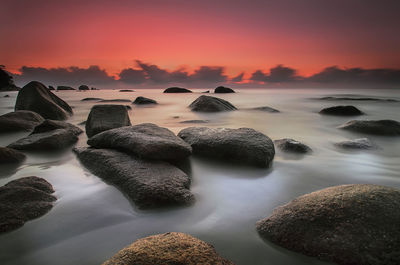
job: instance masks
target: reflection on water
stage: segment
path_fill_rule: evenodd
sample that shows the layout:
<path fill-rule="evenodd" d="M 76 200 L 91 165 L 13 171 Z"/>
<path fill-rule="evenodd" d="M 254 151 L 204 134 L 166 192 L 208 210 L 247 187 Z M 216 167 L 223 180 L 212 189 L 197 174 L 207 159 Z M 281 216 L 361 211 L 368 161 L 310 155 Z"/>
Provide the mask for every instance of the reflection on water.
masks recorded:
<path fill-rule="evenodd" d="M 1 168 L 0 186 L 19 177 L 34 175 L 45 178 L 53 184 L 58 199 L 53 209 L 43 217 L 26 223 L 22 228 L 0 236 L 0 264 L 99 264 L 123 247 L 144 236 L 171 231 L 178 231 L 188 233 L 214 245 L 220 254 L 238 264 L 304 265 L 325 263 L 280 248 L 262 240 L 256 233 L 255 222 L 271 213 L 274 208 L 287 202 L 300 195 L 334 185 L 357 183 L 370 183 L 400 187 L 400 139 L 395 137 L 368 136 L 381 149 L 364 152 L 338 150 L 333 143 L 362 137 L 366 135 L 339 130 L 337 126 L 349 120 L 349 118 L 319 115 L 318 111 L 323 108 L 339 104 L 353 104 L 367 114 L 359 119 L 398 119 L 400 102 L 362 102 L 320 101 L 310 98 L 344 93 L 339 90 L 243 90 L 235 94 L 216 95 L 229 101 L 239 109 L 266 106 L 278 109 L 280 113 L 244 110 L 225 113 L 205 114 L 190 112 L 187 106 L 201 94 L 162 94 L 160 90 L 137 90 L 131 94 L 114 91 L 95 91 L 81 92 L 65 91 L 56 93 L 73 106 L 75 114 L 68 121 L 76 125 L 86 119 L 90 108 L 97 102 L 80 102 L 83 97 L 98 97 L 106 99 L 121 98 L 133 100 L 137 95 L 156 99 L 160 104 L 150 107 L 132 106 L 130 117 L 133 124 L 152 122 L 170 129 L 176 133 L 182 129 L 191 126 L 228 127 L 232 128 L 251 127 L 264 133 L 274 140 L 282 138 L 292 138 L 305 143 L 313 149 L 313 153 L 302 156 L 286 156 L 278 150 L 271 169 L 245 168 L 194 157 L 190 159 L 191 166 L 192 188 L 197 203 L 189 207 L 145 211 L 139 210 L 115 187 L 105 183 L 82 167 L 70 151 L 49 154 L 27 153 L 28 157 L 23 164 L 12 169 Z M 400 92 L 394 90 L 358 91 L 365 95 L 400 99 Z M 0 114 L 9 112 L 15 101 L 15 94 L 9 93 L 11 97 L 5 99 L 0 96 Z M 4 146 L 26 135 L 27 133 L 0 135 L 0 144 Z M 183 120 L 209 120 L 207 124 L 182 124 Z M 87 138 L 83 133 L 77 145 L 85 147 Z"/>

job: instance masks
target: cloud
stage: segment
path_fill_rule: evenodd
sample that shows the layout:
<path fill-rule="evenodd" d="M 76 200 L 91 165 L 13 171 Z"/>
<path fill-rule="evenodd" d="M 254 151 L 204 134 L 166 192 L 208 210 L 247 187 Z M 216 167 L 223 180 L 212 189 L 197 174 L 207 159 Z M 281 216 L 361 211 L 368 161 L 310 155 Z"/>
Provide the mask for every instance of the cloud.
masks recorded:
<path fill-rule="evenodd" d="M 282 65 L 277 65 L 277 66 L 270 69 L 269 73 L 265 73 L 261 70 L 257 70 L 253 72 L 249 80 L 251 81 L 258 82 L 264 82 L 279 83 L 288 82 L 299 81 L 303 78 L 297 75 L 297 70 L 294 69 L 289 67 L 286 67 Z"/>
<path fill-rule="evenodd" d="M 145 72 L 141 70 L 137 70 L 130 68 L 126 69 L 123 69 L 119 74 L 119 80 L 125 83 L 134 84 L 141 84 L 147 81 L 146 74 Z"/>
<path fill-rule="evenodd" d="M 189 80 L 192 82 L 217 83 L 224 82 L 226 82 L 228 78 L 224 73 L 225 69 L 224 67 L 201 66 L 200 68 L 195 70 L 193 74 L 189 76 Z"/>
<path fill-rule="evenodd" d="M 236 76 L 231 78 L 230 81 L 231 82 L 238 83 L 243 81 L 243 78 L 245 73 L 243 72 L 241 73 Z"/>

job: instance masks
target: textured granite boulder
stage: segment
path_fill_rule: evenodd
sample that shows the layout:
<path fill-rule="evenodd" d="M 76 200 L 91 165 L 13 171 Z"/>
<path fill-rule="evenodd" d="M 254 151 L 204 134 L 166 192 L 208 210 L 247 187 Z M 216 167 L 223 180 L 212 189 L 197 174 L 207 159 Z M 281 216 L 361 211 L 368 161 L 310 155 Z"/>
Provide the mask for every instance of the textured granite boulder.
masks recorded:
<path fill-rule="evenodd" d="M 214 93 L 234 93 L 236 92 L 232 89 L 228 87 L 221 86 L 217 86 L 219 87 L 215 88 Z"/>
<path fill-rule="evenodd" d="M 241 128 L 237 129 L 223 128 L 189 127 L 179 132 L 178 136 L 192 146 L 193 152 L 194 154 L 238 164 L 243 164 L 264 167 L 269 167 L 274 157 L 275 153 L 274 145 L 271 139 L 267 136 L 251 128 Z"/>
<path fill-rule="evenodd" d="M 396 136 L 400 136 L 400 122 L 392 120 L 352 120 L 338 127 L 338 128 L 351 131 L 362 133 L 375 135 Z"/>
<path fill-rule="evenodd" d="M 355 116 L 364 114 L 364 113 L 354 106 L 348 105 L 349 106 L 345 106 L 339 105 L 341 106 L 335 106 L 322 109 L 319 113 L 325 115 L 345 116 Z"/>
<path fill-rule="evenodd" d="M 360 139 L 349 140 L 335 143 L 336 146 L 344 149 L 363 150 L 376 149 L 377 147 L 376 145 L 371 142 L 368 138 L 358 138 Z"/>
<path fill-rule="evenodd" d="M 96 134 L 107 130 L 125 126 L 130 126 L 131 124 L 129 117 L 127 108 L 123 105 L 96 105 L 92 107 L 85 125 L 86 131 L 87 136 L 90 137 Z"/>
<path fill-rule="evenodd" d="M 400 219 L 400 190 L 388 187 L 366 184 L 353 184 L 331 187 L 301 196 L 283 206 L 276 208 L 269 217 L 258 222 L 257 229 L 261 237 L 285 248 L 324 260 L 346 265 L 379 265 L 400 264 L 400 231 L 399 227 Z"/>
<path fill-rule="evenodd" d="M 175 87 L 170 87 L 166 89 L 165 89 L 163 93 L 192 93 L 192 91 L 185 88 Z"/>
<path fill-rule="evenodd" d="M 25 154 L 13 149 L 5 147 L 0 147 L 0 164 L 13 163 L 19 163 L 23 162 L 26 158 Z"/>
<path fill-rule="evenodd" d="M 202 95 L 190 104 L 189 107 L 192 111 L 203 112 L 215 112 L 230 111 L 237 110 L 237 108 L 227 101 L 216 97 Z"/>
<path fill-rule="evenodd" d="M 139 105 L 150 104 L 157 104 L 157 101 L 156 101 L 152 99 L 140 96 L 136 98 L 133 102 L 133 104 Z"/>
<path fill-rule="evenodd" d="M 177 265 L 197 265 L 201 264 L 216 265 L 233 265 L 233 263 L 219 256 L 212 245 L 184 233 L 171 232 L 169 233 L 155 235 L 139 239 L 127 247 L 121 250 L 102 265 L 114 265 L 118 264 L 125 265 L 154 264 Z"/>
<path fill-rule="evenodd" d="M 30 131 L 36 126 L 43 122 L 44 118 L 40 115 L 32 111 L 22 110 L 8 113 L 0 116 L 0 131 L 1 133 L 21 131 Z"/>
<path fill-rule="evenodd" d="M 302 153 L 302 154 L 311 152 L 312 150 L 311 148 L 304 144 L 300 142 L 293 139 L 284 138 L 284 139 L 275 140 L 274 143 L 276 147 L 285 152 L 298 153 Z"/>

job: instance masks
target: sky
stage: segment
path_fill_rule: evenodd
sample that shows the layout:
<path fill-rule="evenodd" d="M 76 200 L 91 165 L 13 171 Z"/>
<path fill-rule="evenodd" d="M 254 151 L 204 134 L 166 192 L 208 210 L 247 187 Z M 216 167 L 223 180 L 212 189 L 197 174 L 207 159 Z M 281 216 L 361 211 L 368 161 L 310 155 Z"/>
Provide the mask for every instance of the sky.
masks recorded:
<path fill-rule="evenodd" d="M 389 74 L 389 80 L 400 79 L 400 74 L 392 71 L 400 68 L 400 15 L 400 0 L 281 0 L 277 1 L 261 0 L 204 0 L 200 1 L 162 0 L 65 1 L 57 0 L 1 0 L 0 17 L 0 63 L 8 71 L 15 74 L 15 80 L 21 82 L 35 77 L 44 79 L 48 82 L 69 82 L 67 78 L 80 77 L 83 81 L 96 79 L 101 76 L 107 81 L 123 80 L 129 84 L 158 83 L 163 82 L 191 84 L 204 82 L 229 83 L 272 83 L 320 80 L 312 76 L 342 69 L 347 79 L 349 74 L 357 72 L 351 80 L 361 80 L 359 69 L 367 72 L 368 80 L 383 80 Z M 287 68 L 294 71 L 287 79 L 272 77 L 271 69 L 277 69 L 279 75 L 288 74 Z M 375 76 L 378 70 L 379 76 L 371 77 L 372 72 Z"/>

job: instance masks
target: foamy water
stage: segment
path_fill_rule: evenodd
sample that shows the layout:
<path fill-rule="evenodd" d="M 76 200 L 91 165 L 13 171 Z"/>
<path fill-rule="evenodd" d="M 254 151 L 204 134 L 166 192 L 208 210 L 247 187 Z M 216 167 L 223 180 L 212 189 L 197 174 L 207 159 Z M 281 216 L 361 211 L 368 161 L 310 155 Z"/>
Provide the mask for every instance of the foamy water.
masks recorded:
<path fill-rule="evenodd" d="M 204 160 L 196 157 L 191 157 L 192 175 L 192 191 L 197 199 L 193 206 L 158 210 L 139 210 L 115 187 L 107 184 L 84 168 L 70 151 L 50 154 L 28 153 L 28 159 L 18 168 L 0 167 L 0 185 L 21 177 L 34 175 L 45 178 L 53 185 L 58 199 L 53 209 L 42 217 L 26 223 L 22 228 L 0 236 L 0 264 L 53 264 L 100 264 L 120 249 L 139 238 L 154 234 L 174 231 L 185 232 L 214 245 L 218 253 L 237 264 L 250 265 L 264 264 L 285 265 L 326 264 L 317 260 L 282 249 L 262 240 L 255 230 L 255 222 L 271 214 L 273 209 L 303 194 L 334 185 L 357 183 L 367 183 L 391 186 L 400 188 L 400 137 L 366 136 L 381 148 L 373 151 L 353 152 L 343 151 L 334 147 L 333 142 L 365 137 L 364 135 L 341 130 L 335 127 L 351 119 L 392 119 L 400 121 L 400 102 L 344 101 L 319 101 L 311 98 L 329 95 L 346 94 L 344 90 L 243 90 L 235 94 L 220 94 L 215 96 L 228 100 L 241 110 L 231 112 L 204 114 L 191 112 L 187 107 L 201 93 L 185 94 L 163 94 L 161 90 L 138 90 L 134 93 L 113 91 L 90 91 L 86 92 L 64 91 L 56 94 L 73 106 L 74 114 L 67 122 L 77 124 L 85 120 L 92 105 L 101 103 L 79 101 L 86 97 L 98 97 L 106 99 L 127 99 L 134 100 L 137 95 L 156 99 L 160 105 L 139 107 L 131 105 L 130 117 L 133 124 L 151 122 L 170 129 L 176 133 L 184 128 L 197 125 L 179 123 L 184 120 L 203 119 L 211 121 L 197 126 L 240 128 L 251 127 L 264 133 L 272 139 L 293 138 L 309 145 L 313 150 L 313 154 L 302 156 L 287 156 L 278 151 L 271 169 L 262 169 L 241 167 Z M 321 108 L 341 104 L 354 105 L 367 114 L 356 118 L 325 116 L 317 114 Z M 400 99 L 400 90 L 355 90 L 358 95 Z M 0 93 L 0 115 L 12 111 L 17 92 Z M 29 133 L 0 134 L 0 145 L 5 146 Z M 282 113 L 271 113 L 245 109 L 260 106 L 268 106 L 278 109 Z M 85 147 L 87 138 L 83 133 L 77 145 Z M 8 93 L 11 98 L 3 98 Z"/>

